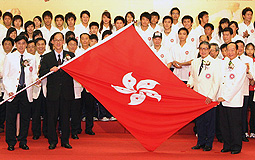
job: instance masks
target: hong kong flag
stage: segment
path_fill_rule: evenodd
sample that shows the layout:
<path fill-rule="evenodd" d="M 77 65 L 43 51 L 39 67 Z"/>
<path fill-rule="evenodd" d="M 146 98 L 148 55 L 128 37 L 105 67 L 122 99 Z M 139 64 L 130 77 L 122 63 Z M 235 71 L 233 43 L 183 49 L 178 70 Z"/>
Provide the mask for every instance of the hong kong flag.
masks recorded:
<path fill-rule="evenodd" d="M 137 138 L 140 143 L 149 151 L 154 151 L 157 147 L 185 125 L 208 110 L 217 105 L 215 102 L 208 105 L 205 104 L 205 97 L 186 87 L 186 85 L 177 78 L 157 57 L 142 39 L 136 31 L 133 25 L 129 25 L 124 28 L 113 35 L 109 36 L 103 42 L 92 47 L 84 54 L 72 60 L 66 65 L 61 68 L 63 69 L 79 82 L 103 104 L 132 135 Z"/>

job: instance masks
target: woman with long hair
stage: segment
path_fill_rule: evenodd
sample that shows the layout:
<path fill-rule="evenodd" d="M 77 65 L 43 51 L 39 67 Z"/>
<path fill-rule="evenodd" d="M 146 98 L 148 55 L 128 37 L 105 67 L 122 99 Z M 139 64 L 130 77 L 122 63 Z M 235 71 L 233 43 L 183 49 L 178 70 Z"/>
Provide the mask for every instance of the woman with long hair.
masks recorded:
<path fill-rule="evenodd" d="M 109 30 L 112 31 L 113 27 L 113 25 L 111 23 L 111 16 L 110 12 L 108 12 L 107 10 L 103 12 L 102 15 L 100 24 L 99 33 L 102 34 L 105 30 Z M 101 39 L 102 39 L 102 37 L 98 38 Z"/>

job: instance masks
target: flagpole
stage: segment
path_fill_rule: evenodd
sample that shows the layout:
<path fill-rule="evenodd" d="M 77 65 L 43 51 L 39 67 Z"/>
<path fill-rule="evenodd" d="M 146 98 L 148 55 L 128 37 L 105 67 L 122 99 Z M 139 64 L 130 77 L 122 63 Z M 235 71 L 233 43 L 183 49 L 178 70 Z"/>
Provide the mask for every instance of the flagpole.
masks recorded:
<path fill-rule="evenodd" d="M 24 88 L 20 90 L 13 95 L 4 100 L 0 102 L 0 106 L 1 105 L 7 101 L 13 98 L 20 93 L 34 85 L 38 82 L 42 80 L 51 74 L 55 72 L 53 71 L 51 71 L 49 72 L 36 81 L 32 83 Z"/>
<path fill-rule="evenodd" d="M 82 54 L 78 56 L 75 57 L 59 66 L 58 65 L 58 69 L 59 69 L 64 66 L 81 56 L 90 50 L 93 49 L 98 46 L 104 43 L 109 40 L 113 37 L 115 36 L 129 27 L 135 23 L 133 22 L 131 22 L 131 23 L 124 27 L 119 30 L 106 38 L 100 42 L 96 44 L 88 49 Z M 13 98 L 20 93 L 34 85 L 39 81 L 40 81 L 48 76 L 53 73 L 55 72 L 53 71 L 51 71 L 49 72 L 36 81 L 32 83 L 24 88 L 15 93 L 15 94 L 0 102 L 0 106 L 1 105 L 7 101 Z"/>

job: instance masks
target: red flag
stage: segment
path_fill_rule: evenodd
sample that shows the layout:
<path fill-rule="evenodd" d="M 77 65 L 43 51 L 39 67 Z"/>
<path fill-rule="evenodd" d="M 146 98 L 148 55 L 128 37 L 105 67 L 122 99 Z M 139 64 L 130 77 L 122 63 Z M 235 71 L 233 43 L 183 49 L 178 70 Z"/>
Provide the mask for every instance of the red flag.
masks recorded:
<path fill-rule="evenodd" d="M 186 85 L 177 78 L 156 56 L 141 38 L 132 25 L 127 27 L 117 34 L 110 37 L 103 43 L 96 47 L 92 47 L 89 51 L 69 63 L 62 68 L 85 87 L 90 92 L 103 104 L 134 137 L 136 137 L 145 148 L 150 151 L 154 151 L 157 147 L 172 135 L 188 123 L 217 104 L 213 103 L 209 105 L 205 105 L 205 97 L 186 87 Z"/>

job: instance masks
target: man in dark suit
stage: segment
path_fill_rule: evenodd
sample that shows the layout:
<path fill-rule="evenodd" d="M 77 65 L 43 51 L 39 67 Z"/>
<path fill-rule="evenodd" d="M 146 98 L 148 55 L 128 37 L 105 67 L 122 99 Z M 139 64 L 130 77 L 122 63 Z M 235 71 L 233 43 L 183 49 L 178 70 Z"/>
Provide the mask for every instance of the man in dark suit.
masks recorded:
<path fill-rule="evenodd" d="M 60 65 L 65 61 L 69 60 L 75 56 L 73 53 L 63 50 L 64 38 L 63 34 L 59 32 L 52 34 L 53 38 L 52 42 L 54 50 L 44 55 L 41 63 L 41 67 L 39 73 L 39 78 L 51 71 L 55 72 L 47 77 L 47 93 L 46 98 L 47 102 L 48 120 L 48 141 L 50 145 L 48 149 L 55 149 L 58 142 L 58 139 L 56 131 L 56 127 L 58 116 L 60 114 L 60 120 L 62 133 L 61 138 L 61 146 L 70 149 L 73 147 L 69 144 L 70 128 L 69 120 L 70 116 L 70 108 L 74 98 L 73 78 L 69 75 L 63 70 L 56 67 Z"/>

